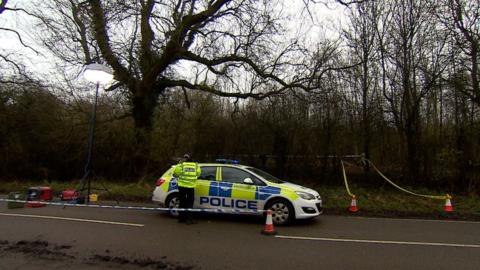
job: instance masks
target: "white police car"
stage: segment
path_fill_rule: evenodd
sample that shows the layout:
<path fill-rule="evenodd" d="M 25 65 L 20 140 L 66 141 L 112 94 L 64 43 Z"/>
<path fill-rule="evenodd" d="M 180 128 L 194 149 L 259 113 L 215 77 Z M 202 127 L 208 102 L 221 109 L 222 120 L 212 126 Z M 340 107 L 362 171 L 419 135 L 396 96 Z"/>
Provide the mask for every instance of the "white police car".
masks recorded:
<path fill-rule="evenodd" d="M 196 183 L 194 208 L 207 209 L 216 209 L 220 211 L 244 213 L 248 212 L 262 214 L 259 210 L 271 209 L 273 222 L 279 225 L 288 223 L 295 219 L 301 219 L 312 218 L 322 214 L 323 210 L 321 197 L 317 191 L 294 184 L 282 181 L 275 177 L 263 171 L 253 167 L 234 164 L 210 163 L 199 163 L 201 170 L 201 175 Z M 157 180 L 152 200 L 164 206 L 171 208 L 179 208 L 179 201 L 177 180 L 173 175 L 174 165 Z M 174 215 L 178 214 L 175 210 L 171 210 L 169 214 Z"/>

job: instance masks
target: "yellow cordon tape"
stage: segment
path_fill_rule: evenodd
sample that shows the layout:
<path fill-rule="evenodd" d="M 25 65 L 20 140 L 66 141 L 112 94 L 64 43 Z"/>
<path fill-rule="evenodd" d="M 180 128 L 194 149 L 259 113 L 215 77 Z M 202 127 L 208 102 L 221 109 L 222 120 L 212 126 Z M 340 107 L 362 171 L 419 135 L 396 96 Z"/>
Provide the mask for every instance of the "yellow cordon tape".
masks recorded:
<path fill-rule="evenodd" d="M 437 195 L 431 195 L 419 194 L 408 190 L 399 186 L 385 176 L 370 160 L 366 159 L 365 159 L 374 169 L 381 177 L 393 186 L 398 189 L 402 191 L 412 195 L 426 198 L 442 200 L 450 199 L 452 198 L 449 194 L 443 195 L 445 196 Z"/>
<path fill-rule="evenodd" d="M 353 197 L 351 198 L 355 198 L 357 197 L 353 194 L 351 192 L 349 188 L 348 182 L 347 179 L 345 170 L 343 161 L 341 160 L 342 171 L 343 173 L 344 182 L 346 189 L 347 192 L 349 196 Z"/>
<path fill-rule="evenodd" d="M 396 188 L 402 191 L 412 195 L 426 198 L 442 200 L 452 199 L 452 198 L 449 194 L 443 195 L 445 196 L 437 195 L 431 195 L 419 194 L 408 190 L 399 186 L 385 176 L 370 160 L 364 158 L 360 161 L 363 163 L 368 162 L 381 177 L 390 184 Z M 350 166 L 359 167 L 355 165 L 341 160 L 342 171 L 345 185 L 348 195 L 352 197 L 352 198 L 356 196 L 355 195 L 351 193 L 349 188 L 345 170 L 344 166 L 344 162 Z"/>

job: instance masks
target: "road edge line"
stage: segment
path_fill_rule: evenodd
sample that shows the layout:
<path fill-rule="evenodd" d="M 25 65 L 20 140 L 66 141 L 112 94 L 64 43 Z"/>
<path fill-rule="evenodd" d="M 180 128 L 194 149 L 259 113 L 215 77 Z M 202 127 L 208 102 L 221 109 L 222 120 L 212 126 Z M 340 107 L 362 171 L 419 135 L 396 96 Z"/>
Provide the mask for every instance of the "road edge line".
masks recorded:
<path fill-rule="evenodd" d="M 281 239 L 302 240 L 318 241 L 341 242 L 363 243 L 380 244 L 406 245 L 429 246 L 451 247 L 472 248 L 480 248 L 480 245 L 466 244 L 439 243 L 425 242 L 419 242 L 397 241 L 373 240 L 350 239 L 334 238 L 319 238 L 313 237 L 291 236 L 278 235 L 274 237 Z"/>
<path fill-rule="evenodd" d="M 110 221 L 96 220 L 88 219 L 72 218 L 64 217 L 48 216 L 34 215 L 22 214 L 18 214 L 0 213 L 1 216 L 22 217 L 38 218 L 45 219 L 61 220 L 70 221 L 84 222 L 95 223 L 104 224 L 115 225 L 119 225 L 137 227 L 143 227 L 146 225 L 142 224 L 130 223 L 118 222 Z"/>

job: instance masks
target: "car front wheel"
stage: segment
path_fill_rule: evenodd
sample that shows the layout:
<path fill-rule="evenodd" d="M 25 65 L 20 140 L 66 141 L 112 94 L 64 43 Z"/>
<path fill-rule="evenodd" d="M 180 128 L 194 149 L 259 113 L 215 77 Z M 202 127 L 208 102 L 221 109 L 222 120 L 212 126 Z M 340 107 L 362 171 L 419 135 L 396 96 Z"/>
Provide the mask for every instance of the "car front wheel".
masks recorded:
<path fill-rule="evenodd" d="M 275 225 L 287 225 L 285 224 L 291 223 L 295 216 L 294 209 L 290 202 L 284 199 L 274 199 L 268 203 L 265 209 L 273 211 L 272 212 L 272 220 Z"/>

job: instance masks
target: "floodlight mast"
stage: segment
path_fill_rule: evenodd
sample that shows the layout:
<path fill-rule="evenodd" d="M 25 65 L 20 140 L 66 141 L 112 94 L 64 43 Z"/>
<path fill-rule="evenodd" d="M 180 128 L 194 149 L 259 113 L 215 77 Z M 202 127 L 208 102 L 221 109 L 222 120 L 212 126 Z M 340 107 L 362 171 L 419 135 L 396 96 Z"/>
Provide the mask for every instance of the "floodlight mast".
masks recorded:
<path fill-rule="evenodd" d="M 87 65 L 84 69 L 83 74 L 87 81 L 92 82 L 96 84 L 96 88 L 94 102 L 92 106 L 92 113 L 90 123 L 89 133 L 88 148 L 88 152 L 86 164 L 84 170 L 84 175 L 82 178 L 82 186 L 81 190 L 82 194 L 85 188 L 85 184 L 87 184 L 87 188 L 86 203 L 89 204 L 90 203 L 91 183 L 91 179 L 90 175 L 92 171 L 92 155 L 94 143 L 95 130 L 96 114 L 97 103 L 99 88 L 99 84 L 107 84 L 113 80 L 113 75 L 111 69 L 105 66 L 95 63 Z M 87 183 L 84 182 L 88 179 Z"/>

